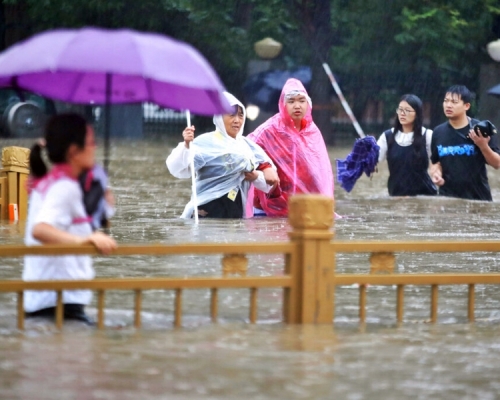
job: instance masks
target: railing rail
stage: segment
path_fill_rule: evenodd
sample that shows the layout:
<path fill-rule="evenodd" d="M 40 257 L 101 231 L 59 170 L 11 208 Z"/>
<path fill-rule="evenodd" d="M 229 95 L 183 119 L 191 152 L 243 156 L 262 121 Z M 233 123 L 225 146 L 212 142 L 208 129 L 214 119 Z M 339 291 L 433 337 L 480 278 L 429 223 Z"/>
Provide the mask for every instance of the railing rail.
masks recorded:
<path fill-rule="evenodd" d="M 160 277 L 150 278 L 99 278 L 91 280 L 74 280 L 26 281 L 18 280 L 0 281 L 0 292 L 13 292 L 25 290 L 126 290 L 186 289 L 219 288 L 245 288 L 254 287 L 258 288 L 281 287 L 291 287 L 291 278 L 288 276 L 246 276 L 244 277 L 197 277 L 175 278 Z"/>
<path fill-rule="evenodd" d="M 451 274 L 438 274 L 431 273 L 427 274 L 389 274 L 385 275 L 363 274 L 338 274 L 330 281 L 334 284 L 340 286 L 352 285 L 356 284 L 365 285 L 382 285 L 386 286 L 393 285 L 453 285 L 476 284 L 500 284 L 500 274 L 496 273 L 479 273 L 475 274 L 471 273 Z"/>
<path fill-rule="evenodd" d="M 237 254 L 241 253 L 254 254 L 291 254 L 294 250 L 294 245 L 288 242 L 278 243 L 255 243 L 210 243 L 168 244 L 132 244 L 122 245 L 115 250 L 110 256 L 119 256 L 142 255 L 161 256 L 187 254 Z M 15 257 L 29 255 L 62 255 L 66 254 L 81 255 L 101 255 L 93 245 L 81 245 L 81 246 L 54 244 L 41 246 L 5 245 L 0 246 L 0 257 Z"/>
<path fill-rule="evenodd" d="M 451 241 L 338 241 L 336 240 L 331 242 L 332 250 L 337 253 L 350 253 L 354 252 L 361 253 L 377 253 L 418 252 L 424 252 L 428 253 L 435 252 L 500 252 L 500 241 Z"/>

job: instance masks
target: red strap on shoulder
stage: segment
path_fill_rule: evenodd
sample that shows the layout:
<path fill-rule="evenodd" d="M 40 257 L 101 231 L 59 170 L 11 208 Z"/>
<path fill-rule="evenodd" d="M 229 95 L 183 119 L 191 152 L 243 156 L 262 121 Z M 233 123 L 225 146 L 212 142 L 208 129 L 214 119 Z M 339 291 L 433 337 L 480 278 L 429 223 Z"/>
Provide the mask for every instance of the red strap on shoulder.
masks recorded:
<path fill-rule="evenodd" d="M 272 165 L 270 163 L 266 162 L 259 164 L 259 167 L 258 165 L 257 170 L 262 171 L 268 168 L 272 168 Z"/>

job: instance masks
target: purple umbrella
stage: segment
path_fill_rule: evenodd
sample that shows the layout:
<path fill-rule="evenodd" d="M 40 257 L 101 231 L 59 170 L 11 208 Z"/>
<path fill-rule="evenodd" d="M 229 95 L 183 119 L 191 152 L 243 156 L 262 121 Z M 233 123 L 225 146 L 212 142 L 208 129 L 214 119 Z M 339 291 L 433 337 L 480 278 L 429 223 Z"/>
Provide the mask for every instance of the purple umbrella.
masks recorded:
<path fill-rule="evenodd" d="M 147 102 L 153 102 L 163 107 L 190 111 L 194 113 L 206 115 L 221 114 L 231 110 L 222 92 L 226 89 L 210 65 L 196 49 L 187 44 L 159 34 L 143 33 L 131 30 L 108 30 L 96 28 L 85 28 L 77 30 L 55 30 L 42 33 L 11 47 L 0 54 L 0 87 L 13 87 L 28 90 L 56 100 L 74 103 L 102 105 Z M 105 148 L 105 166 L 107 169 L 109 140 L 109 107 L 106 107 Z"/>

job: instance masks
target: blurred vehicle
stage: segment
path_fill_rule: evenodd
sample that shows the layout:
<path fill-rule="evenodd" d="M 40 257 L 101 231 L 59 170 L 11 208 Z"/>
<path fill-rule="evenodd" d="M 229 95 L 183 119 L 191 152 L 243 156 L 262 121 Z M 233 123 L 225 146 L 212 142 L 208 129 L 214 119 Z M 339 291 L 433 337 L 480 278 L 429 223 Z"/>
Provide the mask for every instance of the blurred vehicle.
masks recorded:
<path fill-rule="evenodd" d="M 35 138 L 43 136 L 44 127 L 48 117 L 52 115 L 56 114 L 56 109 L 53 101 L 32 93 L 8 88 L 0 89 L 0 137 L 21 138 Z"/>

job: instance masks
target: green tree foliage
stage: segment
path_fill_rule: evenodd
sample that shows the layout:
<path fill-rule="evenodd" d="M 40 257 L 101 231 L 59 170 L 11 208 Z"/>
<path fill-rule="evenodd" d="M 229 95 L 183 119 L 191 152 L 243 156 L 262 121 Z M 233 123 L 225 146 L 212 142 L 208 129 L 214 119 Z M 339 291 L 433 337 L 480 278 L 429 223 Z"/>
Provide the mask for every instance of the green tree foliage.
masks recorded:
<path fill-rule="evenodd" d="M 444 87 L 454 83 L 463 83 L 477 91 L 479 64 L 486 60 L 485 46 L 488 41 L 495 39 L 492 28 L 494 21 L 500 21 L 500 6 L 497 0 L 392 0 L 181 0 L 2 0 L 2 7 L 19 6 L 23 13 L 22 23 L 27 36 L 43 30 L 59 27 L 99 26 L 113 28 L 126 27 L 139 30 L 161 32 L 190 43 L 200 50 L 214 66 L 229 90 L 240 96 L 242 84 L 246 78 L 248 61 L 254 57 L 253 42 L 269 36 L 283 43 L 282 62 L 284 66 L 310 65 L 314 70 L 313 80 L 321 83 L 314 88 L 313 99 L 324 103 L 333 93 L 321 69 L 317 55 L 329 61 L 345 93 L 351 94 L 354 113 L 360 116 L 369 98 L 395 104 L 400 95 L 406 92 L 412 92 L 433 103 L 435 117 L 441 116 L 440 101 Z"/>
<path fill-rule="evenodd" d="M 497 0 L 457 1 L 427 0 L 395 0 L 391 1 L 355 0 L 334 0 L 332 21 L 337 38 L 333 48 L 331 60 L 335 70 L 339 73 L 347 90 L 356 94 L 357 100 L 355 108 L 358 112 L 363 109 L 367 99 L 377 99 L 395 104 L 402 93 L 412 92 L 433 103 L 434 119 L 441 117 L 440 100 L 446 87 L 456 83 L 467 84 L 472 90 L 477 90 L 480 63 L 488 59 L 484 49 L 486 43 L 493 39 L 492 24 L 500 14 Z M 392 113 L 392 108 L 387 112 Z"/>

